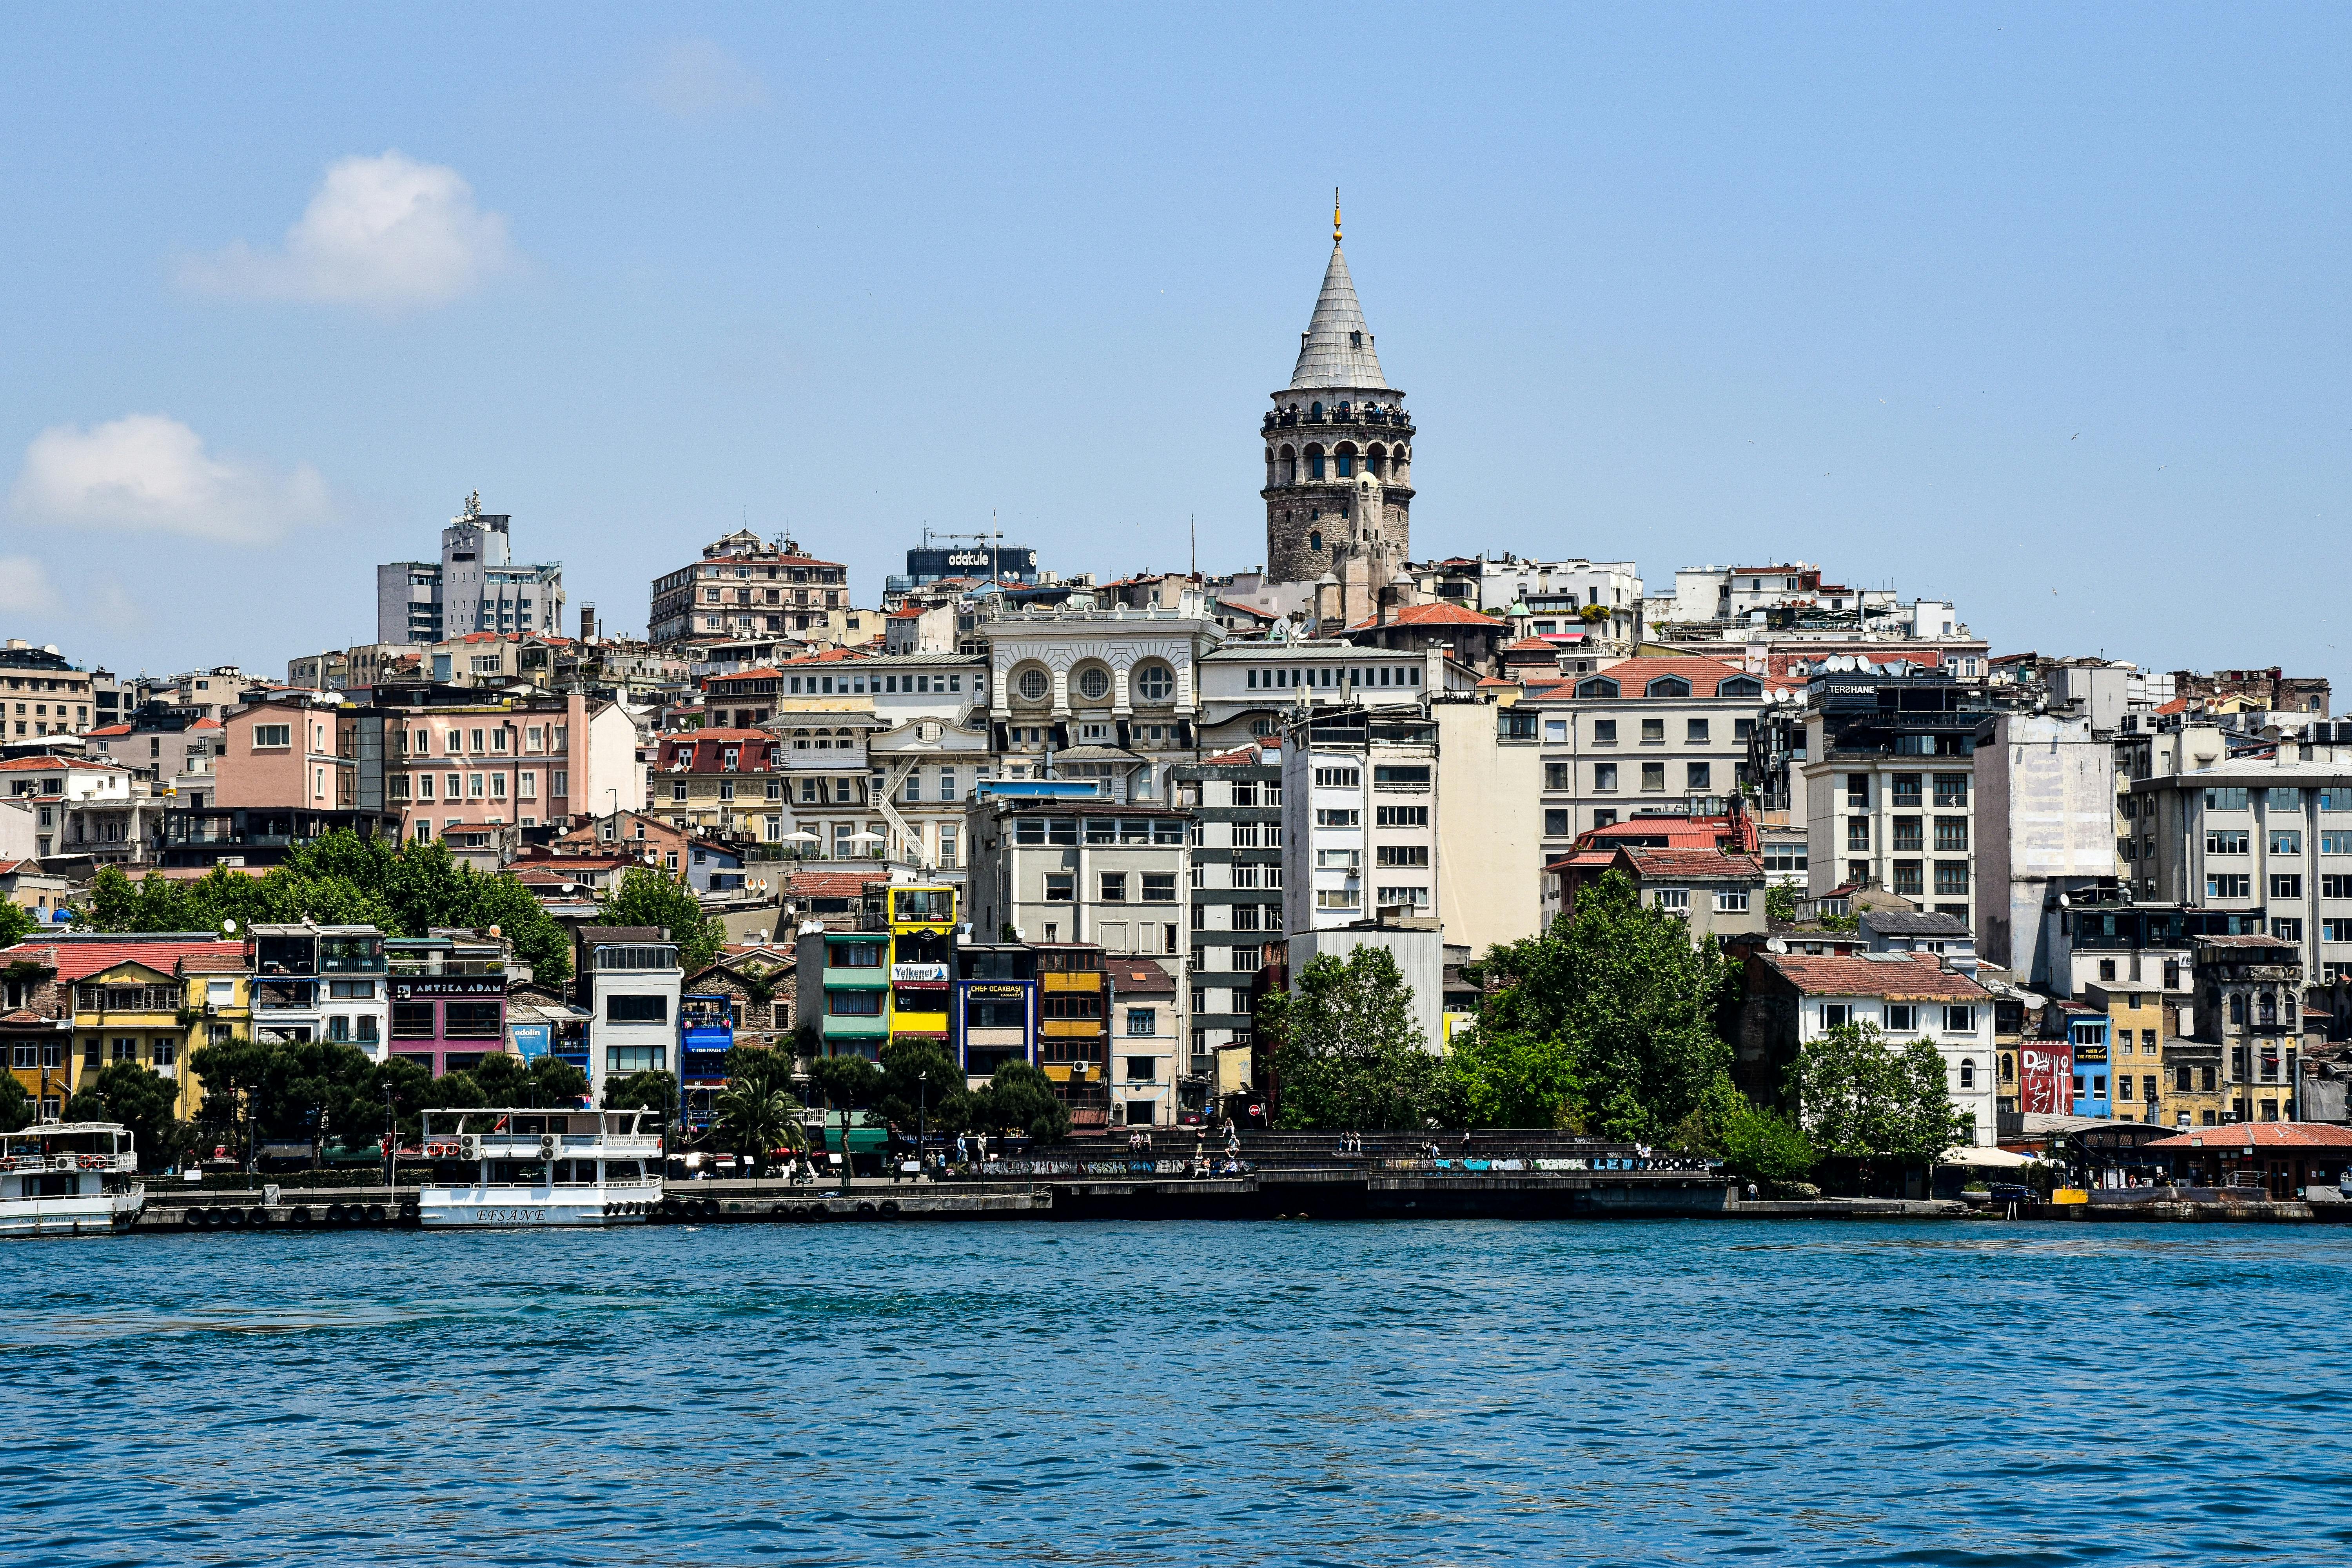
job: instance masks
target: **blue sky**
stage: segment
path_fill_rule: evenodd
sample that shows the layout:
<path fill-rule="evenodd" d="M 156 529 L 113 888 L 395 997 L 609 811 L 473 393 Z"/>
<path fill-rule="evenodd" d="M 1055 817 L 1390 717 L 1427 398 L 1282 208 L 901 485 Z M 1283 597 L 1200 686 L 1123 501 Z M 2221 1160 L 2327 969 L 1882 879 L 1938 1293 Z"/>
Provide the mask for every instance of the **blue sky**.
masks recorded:
<path fill-rule="evenodd" d="M 1327 255 L 1329 190 L 1345 188 L 1350 263 L 1386 367 L 1417 412 L 1415 550 L 1636 558 L 1657 587 L 1680 565 L 1795 556 L 1844 579 L 1952 598 L 1997 650 L 2100 651 L 2167 668 L 2269 664 L 2344 678 L 2348 397 L 2347 13 L 2341 7 L 852 8 L 13 7 L 0 28 L 0 626 L 121 671 L 236 660 L 255 668 L 373 637 L 373 563 L 425 552 L 470 489 L 616 628 L 643 626 L 649 581 L 743 518 L 847 563 L 866 603 L 921 530 L 1003 526 L 1062 571 L 1181 567 L 1188 516 L 1211 570 L 1264 559 L 1257 417 L 1286 374 Z"/>

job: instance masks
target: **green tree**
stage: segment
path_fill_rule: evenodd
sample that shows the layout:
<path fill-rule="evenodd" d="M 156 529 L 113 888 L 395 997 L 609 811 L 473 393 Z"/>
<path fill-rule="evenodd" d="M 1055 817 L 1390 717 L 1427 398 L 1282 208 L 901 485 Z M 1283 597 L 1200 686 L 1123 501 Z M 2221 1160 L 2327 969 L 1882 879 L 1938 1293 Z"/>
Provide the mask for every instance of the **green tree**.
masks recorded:
<path fill-rule="evenodd" d="M 812 1089 L 825 1110 L 827 1128 L 834 1126 L 834 1117 L 838 1113 L 843 1135 L 842 1152 L 846 1157 L 849 1114 L 856 1108 L 872 1105 L 881 1090 L 882 1077 L 875 1062 L 859 1055 L 823 1056 L 812 1054 L 809 1078 Z"/>
<path fill-rule="evenodd" d="M 920 1126 L 930 1131 L 954 1132 L 969 1126 L 970 1107 L 963 1072 L 952 1054 L 938 1042 L 903 1036 L 887 1042 L 881 1052 L 882 1081 L 873 1100 L 873 1110 L 910 1135 Z"/>
<path fill-rule="evenodd" d="M 1467 1125 L 1476 1127 L 1580 1129 L 1586 1088 L 1577 1074 L 1574 1055 L 1564 1041 L 1507 1032 L 1490 1036 L 1476 1028 L 1458 1035 L 1445 1059 L 1446 1072 Z"/>
<path fill-rule="evenodd" d="M 801 1105 L 788 1091 L 746 1079 L 730 1082 L 715 1099 L 716 1125 L 720 1140 L 729 1151 L 763 1166 L 772 1152 L 782 1149 L 804 1150 L 807 1141 L 800 1118 Z"/>
<path fill-rule="evenodd" d="M 1041 1069 L 1026 1062 L 1011 1061 L 997 1068 L 987 1087 L 974 1099 L 970 1125 L 1000 1132 L 1025 1133 L 1039 1144 L 1054 1143 L 1068 1136 L 1072 1122 L 1070 1112 Z"/>
<path fill-rule="evenodd" d="M 1727 1074 L 1722 1074 L 1710 1086 L 1703 1100 L 1699 1148 L 1720 1158 L 1728 1172 L 1774 1191 L 1802 1180 L 1819 1160 L 1813 1145 L 1802 1129 L 1775 1110 L 1757 1106 L 1733 1085 Z"/>
<path fill-rule="evenodd" d="M 639 1109 L 668 1114 L 676 1105 L 677 1080 L 668 1071 L 657 1069 L 649 1069 L 630 1073 L 607 1084 L 604 1102 L 606 1109 Z"/>
<path fill-rule="evenodd" d="M 1794 922 L 1797 919 L 1798 894 L 1795 888 L 1790 884 L 1780 883 L 1768 888 L 1765 898 L 1765 912 L 1769 920 L 1785 922 Z"/>
<path fill-rule="evenodd" d="M 523 1108 L 559 1108 L 577 1106 L 589 1090 L 588 1079 L 581 1070 L 551 1056 L 543 1056 L 526 1064 L 520 1057 L 502 1053 L 485 1057 L 470 1073 L 490 1106 Z"/>
<path fill-rule="evenodd" d="M 1298 973 L 1296 992 L 1270 994 L 1261 1005 L 1257 1027 L 1276 1041 L 1276 1120 L 1282 1127 L 1369 1130 L 1420 1129 L 1452 1107 L 1451 1086 L 1441 1059 L 1425 1049 L 1423 1034 L 1412 1016 L 1412 995 L 1392 954 L 1381 948 L 1364 944 L 1342 958 L 1321 953 Z"/>
<path fill-rule="evenodd" d="M 679 948 L 681 963 L 688 975 L 698 972 L 715 960 L 725 942 L 723 923 L 706 915 L 693 892 L 682 879 L 650 867 L 631 866 L 600 904 L 600 921 L 608 925 L 648 927 L 663 930 Z"/>
<path fill-rule="evenodd" d="M 1661 1142 L 1695 1112 L 1707 1086 L 1731 1065 L 1731 1051 L 1717 1035 L 1716 1018 L 1732 975 L 1711 937 L 1695 946 L 1683 919 L 1641 905 L 1630 878 L 1614 870 L 1579 891 L 1575 910 L 1540 935 L 1491 949 L 1485 966 L 1497 985 L 1483 1003 L 1478 1032 L 1496 1037 L 1518 1036 L 1563 1043 L 1582 1098 L 1572 1120 L 1608 1137 Z"/>
<path fill-rule="evenodd" d="M 1796 1066 L 1798 1097 L 1805 1130 L 1822 1154 L 1856 1159 L 1931 1163 L 1951 1147 L 1962 1129 L 1950 1103 L 1942 1055 L 1927 1040 L 1913 1040 L 1899 1053 L 1890 1050 L 1875 1025 L 1866 1023 L 1840 1025 L 1804 1045 Z"/>
<path fill-rule="evenodd" d="M 4 898 L 0 898 L 0 948 L 13 946 L 37 932 L 40 928 L 40 923 L 28 910 Z"/>
<path fill-rule="evenodd" d="M 67 1121 L 100 1121 L 119 1123 L 130 1131 L 142 1168 L 155 1170 L 177 1163 L 194 1143 L 194 1126 L 176 1117 L 176 1085 L 132 1061 L 111 1063 L 76 1092 L 64 1111 Z"/>
<path fill-rule="evenodd" d="M 15 1131 L 27 1126 L 36 1119 L 37 1110 L 32 1096 L 12 1074 L 0 1073 L 0 1132 Z"/>

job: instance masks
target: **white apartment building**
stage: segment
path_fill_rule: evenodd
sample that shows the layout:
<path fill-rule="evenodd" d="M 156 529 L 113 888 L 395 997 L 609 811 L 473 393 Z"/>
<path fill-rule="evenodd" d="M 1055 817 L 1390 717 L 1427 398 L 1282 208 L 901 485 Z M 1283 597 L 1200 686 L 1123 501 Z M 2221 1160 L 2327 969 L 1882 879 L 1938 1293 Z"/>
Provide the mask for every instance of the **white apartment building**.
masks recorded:
<path fill-rule="evenodd" d="M 1415 654 L 1327 638 L 1232 642 L 1202 658 L 1200 740 L 1204 750 L 1226 750 L 1279 737 L 1288 719 L 1303 709 L 1402 703 L 1438 691 L 1475 692 L 1475 672 L 1447 660 L 1438 647 Z"/>
<path fill-rule="evenodd" d="M 1191 1045 L 1192 1070 L 1209 1078 L 1222 1051 L 1247 1048 L 1254 1041 L 1253 986 L 1272 945 L 1280 942 L 1285 924 L 1284 786 L 1279 746 L 1252 745 L 1174 768 L 1175 804 L 1192 816 L 1190 947 L 1192 1003 Z"/>
<path fill-rule="evenodd" d="M 1348 708 L 1299 718 L 1287 731 L 1282 750 L 1285 860 L 1285 930 L 1291 934 L 1386 916 L 1434 918 L 1438 877 L 1436 816 L 1439 774 L 1436 725 L 1421 704 L 1391 708 Z"/>
<path fill-rule="evenodd" d="M 1818 677 L 1808 689 L 1800 746 L 1789 767 L 1808 830 L 1809 892 L 1820 897 L 1843 885 L 1879 886 L 1938 912 L 1973 921 L 1978 855 L 1976 751 L 1990 741 L 1997 717 L 1982 706 L 1981 695 L 1939 673 L 1895 678 L 1859 671 Z"/>
<path fill-rule="evenodd" d="M 469 497 L 465 511 L 443 530 L 439 561 L 389 563 L 377 566 L 377 643 L 443 643 L 478 632 L 549 635 L 561 632 L 565 600 L 561 563 L 517 564 L 510 556 L 509 514 L 484 514 L 476 496 Z"/>
<path fill-rule="evenodd" d="M 652 1070 L 677 1071 L 676 1048 L 683 977 L 677 947 L 659 928 L 583 926 L 577 931 L 578 971 L 575 981 L 579 1004 L 593 1015 L 589 1027 L 591 1088 L 600 1104 L 610 1082 L 635 1072 Z"/>
<path fill-rule="evenodd" d="M 1636 562 L 1595 562 L 1580 558 L 1551 562 L 1523 561 L 1507 554 L 1499 559 L 1479 558 L 1477 609 L 1497 613 L 1526 614 L 1533 622 L 1529 635 L 1548 636 L 1582 630 L 1594 638 L 1614 642 L 1629 650 L 1639 633 L 1644 587 Z"/>
<path fill-rule="evenodd" d="M 1898 1052 L 1922 1037 L 1934 1045 L 1946 1062 L 1948 1091 L 1956 1110 L 1973 1121 L 1972 1143 L 1990 1148 L 1997 1138 L 1997 1079 L 1992 994 L 1970 979 L 1946 968 L 1933 952 L 1878 952 L 1843 956 L 1759 953 L 1751 964 L 1741 1061 L 1750 1079 L 1775 1075 L 1808 1044 L 1842 1025 L 1871 1025 L 1879 1030 L 1888 1049 Z"/>
<path fill-rule="evenodd" d="M 2054 969 L 2062 895 L 2114 884 L 2117 874 L 2116 749 L 2110 738 L 2088 719 L 2002 711 L 1974 752 L 1978 828 L 1975 932 L 1981 953 L 2033 988 L 2063 984 L 2066 977 Z"/>
<path fill-rule="evenodd" d="M 1198 591 L 1187 589 L 1178 608 L 1025 609 L 984 618 L 974 630 L 988 660 L 988 722 L 1005 778 L 1044 778 L 1060 779 L 1097 781 L 1112 800 L 1160 804 L 1168 799 L 1168 769 L 1198 757 L 1200 663 L 1225 636 Z"/>

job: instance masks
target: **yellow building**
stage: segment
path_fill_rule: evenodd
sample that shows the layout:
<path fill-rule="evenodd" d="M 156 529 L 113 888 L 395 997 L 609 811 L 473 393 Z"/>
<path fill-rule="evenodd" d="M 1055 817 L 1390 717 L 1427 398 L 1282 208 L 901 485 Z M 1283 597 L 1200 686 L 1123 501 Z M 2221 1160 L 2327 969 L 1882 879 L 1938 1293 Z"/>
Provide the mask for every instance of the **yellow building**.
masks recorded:
<path fill-rule="evenodd" d="M 891 885 L 876 890 L 875 896 L 887 900 L 886 917 L 891 939 L 890 969 L 891 984 L 890 1038 L 919 1037 L 948 1046 L 957 901 L 956 889 L 943 885 Z"/>
<path fill-rule="evenodd" d="M 2113 1119 L 2174 1124 L 2175 1095 L 2165 1064 L 2171 1034 L 2166 994 L 2160 990 L 2122 990 L 2095 984 L 2084 988 L 2084 1000 L 2108 1016 Z"/>

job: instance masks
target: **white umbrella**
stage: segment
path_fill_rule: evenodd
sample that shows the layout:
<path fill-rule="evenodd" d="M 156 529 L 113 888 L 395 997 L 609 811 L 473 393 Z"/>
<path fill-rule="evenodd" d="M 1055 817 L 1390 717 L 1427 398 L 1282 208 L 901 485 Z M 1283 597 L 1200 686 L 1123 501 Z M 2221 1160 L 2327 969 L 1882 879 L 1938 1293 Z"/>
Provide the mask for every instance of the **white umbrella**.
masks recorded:
<path fill-rule="evenodd" d="M 2012 1168 L 2038 1163 L 2032 1157 L 1995 1147 L 1985 1148 L 1965 1147 L 1948 1150 L 1941 1158 L 1940 1163 L 1967 1166 Z"/>
<path fill-rule="evenodd" d="M 823 842 L 822 837 L 804 830 L 797 830 L 783 836 L 781 841 L 817 844 Z"/>
<path fill-rule="evenodd" d="M 846 841 L 854 843 L 880 844 L 887 842 L 882 836 L 864 831 L 846 836 Z"/>

